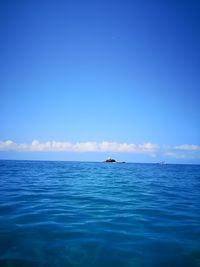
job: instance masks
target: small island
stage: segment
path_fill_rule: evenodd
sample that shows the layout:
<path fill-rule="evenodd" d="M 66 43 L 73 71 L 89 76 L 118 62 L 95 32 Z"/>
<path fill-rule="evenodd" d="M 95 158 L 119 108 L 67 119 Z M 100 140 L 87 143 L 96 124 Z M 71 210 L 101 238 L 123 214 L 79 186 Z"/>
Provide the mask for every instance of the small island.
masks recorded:
<path fill-rule="evenodd" d="M 116 160 L 111 158 L 109 158 L 103 162 L 107 163 L 116 163 Z"/>

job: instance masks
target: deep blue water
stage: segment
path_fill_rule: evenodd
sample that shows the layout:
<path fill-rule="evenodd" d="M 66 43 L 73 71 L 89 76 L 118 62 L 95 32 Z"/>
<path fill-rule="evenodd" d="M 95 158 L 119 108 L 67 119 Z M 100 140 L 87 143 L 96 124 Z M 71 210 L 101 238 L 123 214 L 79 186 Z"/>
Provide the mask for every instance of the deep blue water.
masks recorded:
<path fill-rule="evenodd" d="M 10 267 L 17 266 L 62 266 L 131 267 L 181 266 L 194 267 L 200 266 L 200 165 L 171 165 L 141 164 L 116 164 L 69 162 L 21 161 L 0 161 L 0 266 L 6 266 Z"/>

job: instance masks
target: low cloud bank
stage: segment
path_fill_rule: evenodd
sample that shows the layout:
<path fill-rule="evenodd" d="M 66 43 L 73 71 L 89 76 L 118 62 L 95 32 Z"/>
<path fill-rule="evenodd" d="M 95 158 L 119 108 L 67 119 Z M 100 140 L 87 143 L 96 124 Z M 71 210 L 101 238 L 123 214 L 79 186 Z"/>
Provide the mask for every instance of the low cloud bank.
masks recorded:
<path fill-rule="evenodd" d="M 158 148 L 158 145 L 149 142 L 142 144 L 131 144 L 125 143 L 109 142 L 105 141 L 101 142 L 90 142 L 92 141 L 84 142 L 77 142 L 75 143 L 67 142 L 49 141 L 42 143 L 37 140 L 33 140 L 30 144 L 24 143 L 16 143 L 11 140 L 5 141 L 0 141 L 0 151 L 4 151 L 35 152 L 39 151 L 44 152 L 102 152 L 125 153 L 144 153 L 151 154 L 156 152 Z"/>
<path fill-rule="evenodd" d="M 164 155 L 168 157 L 179 159 L 200 159 L 200 146 L 192 144 L 183 144 L 181 145 L 170 147 L 165 151 L 164 150 Z"/>
<path fill-rule="evenodd" d="M 195 151 L 200 150 L 200 146 L 196 145 L 191 145 L 186 144 L 182 145 L 176 146 L 174 148 L 175 150 L 190 151 Z"/>
<path fill-rule="evenodd" d="M 7 140 L 5 141 L 0 141 L 0 151 L 28 152 L 65 152 L 82 153 L 95 152 L 99 153 L 103 152 L 110 153 L 126 153 L 145 154 L 152 157 L 161 156 L 165 156 L 170 158 L 183 159 L 200 159 L 200 146 L 192 144 L 186 144 L 174 146 L 160 146 L 156 144 L 149 142 L 141 144 L 126 143 L 110 142 L 106 141 L 98 142 L 93 141 L 81 142 L 74 142 L 76 143 L 68 142 L 53 141 L 41 142 L 37 141 L 39 140 L 34 140 L 30 143 L 17 143 L 11 140 Z"/>

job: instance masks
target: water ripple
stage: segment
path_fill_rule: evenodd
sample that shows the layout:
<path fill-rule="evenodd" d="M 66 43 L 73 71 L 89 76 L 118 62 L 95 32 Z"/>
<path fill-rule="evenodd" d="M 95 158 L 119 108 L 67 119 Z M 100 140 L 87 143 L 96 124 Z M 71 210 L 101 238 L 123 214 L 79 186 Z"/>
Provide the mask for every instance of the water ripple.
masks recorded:
<path fill-rule="evenodd" d="M 194 165 L 166 165 L 162 166 L 153 164 L 116 164 L 64 162 L 4 161 L 0 161 L 0 266 L 60 266 L 98 266 L 134 267 L 179 266 L 200 267 L 200 166 Z"/>

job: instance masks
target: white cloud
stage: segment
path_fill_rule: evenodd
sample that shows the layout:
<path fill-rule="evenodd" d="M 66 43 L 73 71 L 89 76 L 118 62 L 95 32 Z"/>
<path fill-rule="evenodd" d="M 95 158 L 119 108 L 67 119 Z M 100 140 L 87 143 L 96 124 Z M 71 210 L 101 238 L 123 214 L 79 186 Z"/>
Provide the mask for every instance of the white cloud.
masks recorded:
<path fill-rule="evenodd" d="M 38 140 L 34 140 L 29 144 L 22 143 L 18 144 L 10 140 L 0 142 L 0 151 L 29 151 L 29 152 L 33 151 L 37 152 L 41 151 L 46 152 L 98 152 L 124 153 L 140 153 L 153 154 L 158 150 L 158 145 L 149 142 L 142 144 L 137 144 L 121 143 L 104 141 L 102 142 L 90 142 L 92 141 L 84 142 L 78 142 L 74 143 L 68 142 L 48 141 L 41 144 Z"/>
<path fill-rule="evenodd" d="M 108 152 L 106 151 L 113 152 L 132 152 L 134 149 L 134 145 L 132 144 L 122 143 L 110 142 L 104 141 L 98 144 L 98 146 L 100 151 L 103 152 Z"/>
<path fill-rule="evenodd" d="M 165 147 L 164 154 L 166 156 L 179 159 L 189 159 L 200 158 L 200 146 L 192 144 L 193 145 L 186 144 L 182 144 L 184 145 L 172 146 Z"/>
<path fill-rule="evenodd" d="M 143 152 L 148 151 L 152 153 L 156 151 L 158 149 L 158 145 L 157 144 L 153 144 L 149 142 L 145 143 L 141 145 L 138 145 L 138 149 L 142 152 L 143 150 Z"/>
<path fill-rule="evenodd" d="M 55 141 L 39 142 L 38 140 L 34 140 L 30 143 L 16 143 L 10 139 L 5 141 L 0 141 L 0 151 L 5 151 L 28 152 L 67 152 L 82 153 L 86 152 L 113 153 L 127 153 L 144 154 L 148 155 L 152 157 L 156 157 L 157 155 L 161 155 L 173 158 L 181 159 L 192 158 L 200 158 L 200 146 L 196 145 L 189 145 L 185 144 L 176 146 L 159 146 L 155 144 L 148 142 L 141 144 L 126 143 L 110 142 L 106 141 L 98 142 L 93 141 L 81 142 L 74 142 L 76 143 L 68 142 Z"/>
<path fill-rule="evenodd" d="M 173 148 L 177 150 L 192 151 L 195 151 L 200 150 L 200 146 L 196 145 L 191 145 L 186 144 L 182 145 L 176 146 Z"/>
<path fill-rule="evenodd" d="M 169 151 L 164 153 L 165 156 L 174 158 L 179 159 L 191 158 L 192 157 L 181 153 L 177 153 L 173 151 Z"/>
<path fill-rule="evenodd" d="M 12 141 L 10 140 L 6 140 L 8 141 L 2 141 L 4 142 L 0 141 L 0 150 L 2 151 L 6 150 L 10 150 L 15 149 L 16 144 Z"/>

